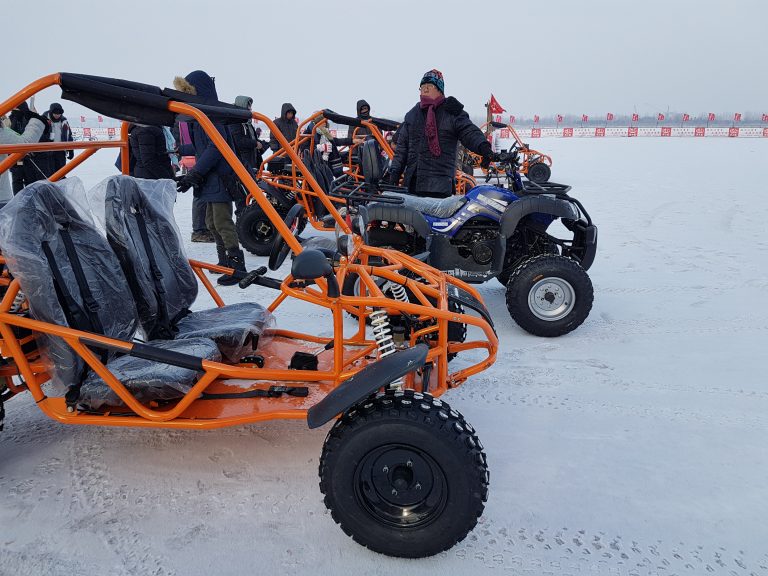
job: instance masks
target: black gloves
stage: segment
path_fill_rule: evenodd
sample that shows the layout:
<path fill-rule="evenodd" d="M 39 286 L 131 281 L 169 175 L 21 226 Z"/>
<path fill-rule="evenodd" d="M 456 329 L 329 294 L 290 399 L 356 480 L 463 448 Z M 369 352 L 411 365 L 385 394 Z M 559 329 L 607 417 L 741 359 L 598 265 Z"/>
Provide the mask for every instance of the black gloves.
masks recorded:
<path fill-rule="evenodd" d="M 68 160 L 72 160 L 74 157 L 74 152 L 73 150 L 69 150 L 68 152 L 67 150 L 67 158 Z"/>
<path fill-rule="evenodd" d="M 489 142 L 483 142 L 479 148 L 479 153 L 482 155 L 481 168 L 486 169 L 488 168 L 491 162 L 498 162 L 501 156 L 497 153 L 494 153 L 491 146 Z"/>
<path fill-rule="evenodd" d="M 185 192 L 191 188 L 196 188 L 201 186 L 204 180 L 203 176 L 193 170 L 186 174 L 177 181 L 177 191 L 181 192 Z"/>

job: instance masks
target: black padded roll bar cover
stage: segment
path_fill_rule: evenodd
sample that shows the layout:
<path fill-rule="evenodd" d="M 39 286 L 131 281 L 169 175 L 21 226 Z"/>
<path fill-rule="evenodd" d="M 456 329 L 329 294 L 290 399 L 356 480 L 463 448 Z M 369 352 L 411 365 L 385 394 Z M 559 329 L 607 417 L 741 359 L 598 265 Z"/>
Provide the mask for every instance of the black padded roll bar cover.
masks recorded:
<path fill-rule="evenodd" d="M 148 360 L 201 372 L 203 371 L 202 358 L 197 357 L 175 351 L 157 348 L 147 344 L 135 343 L 128 355 Z"/>
<path fill-rule="evenodd" d="M 381 130 L 386 131 L 393 131 L 397 130 L 400 126 L 400 122 L 388 119 L 378 118 L 371 117 L 370 121 Z"/>
<path fill-rule="evenodd" d="M 391 354 L 380 360 L 367 366 L 342 383 L 328 394 L 325 398 L 310 408 L 307 414 L 307 421 L 309 428 L 313 429 L 323 425 L 373 393 L 380 388 L 409 373 L 422 367 L 425 363 L 429 347 L 423 343 Z"/>
<path fill-rule="evenodd" d="M 358 127 L 362 125 L 360 119 L 356 117 L 345 116 L 341 114 L 335 112 L 329 109 L 323 109 L 322 113 L 325 118 L 337 124 Z"/>
<path fill-rule="evenodd" d="M 138 123 L 172 126 L 176 115 L 166 109 L 170 98 L 163 95 L 159 87 L 124 80 L 70 73 L 60 73 L 60 83 L 62 90 L 62 98 L 76 102 L 90 109 L 113 118 Z"/>

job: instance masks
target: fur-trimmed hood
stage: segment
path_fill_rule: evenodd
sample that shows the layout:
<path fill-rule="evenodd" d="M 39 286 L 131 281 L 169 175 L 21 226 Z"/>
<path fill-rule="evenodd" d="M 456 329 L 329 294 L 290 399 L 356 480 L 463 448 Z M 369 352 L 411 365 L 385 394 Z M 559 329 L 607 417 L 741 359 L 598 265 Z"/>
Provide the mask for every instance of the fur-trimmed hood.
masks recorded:
<path fill-rule="evenodd" d="M 179 76 L 175 77 L 173 83 L 176 90 L 193 95 L 199 96 L 207 100 L 218 101 L 218 97 L 213 77 L 212 77 L 205 72 L 200 70 L 196 70 L 183 78 Z"/>

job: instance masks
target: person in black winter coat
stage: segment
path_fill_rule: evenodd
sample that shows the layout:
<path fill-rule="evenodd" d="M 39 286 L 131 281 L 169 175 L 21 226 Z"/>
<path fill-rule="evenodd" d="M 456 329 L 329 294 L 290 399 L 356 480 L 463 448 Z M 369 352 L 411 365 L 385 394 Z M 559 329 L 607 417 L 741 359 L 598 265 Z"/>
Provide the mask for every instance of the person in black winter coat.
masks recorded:
<path fill-rule="evenodd" d="M 283 103 L 281 110 L 281 117 L 273 120 L 284 137 L 290 142 L 295 139 L 298 128 L 298 123 L 296 119 L 296 109 L 289 103 Z M 269 147 L 274 151 L 278 151 L 281 147 L 274 134 L 270 135 Z"/>
<path fill-rule="evenodd" d="M 52 103 L 49 110 L 42 114 L 47 120 L 51 128 L 50 140 L 56 142 L 69 142 L 73 141 L 73 135 L 69 124 L 66 118 L 63 114 L 64 110 L 60 103 Z M 44 153 L 48 156 L 51 167 L 52 173 L 57 171 L 65 165 L 67 158 L 71 160 L 74 156 L 74 150 L 62 151 L 55 151 Z"/>
<path fill-rule="evenodd" d="M 50 153 L 45 151 L 35 153 L 28 153 L 23 160 L 12 169 L 13 185 L 13 193 L 15 194 L 27 185 L 37 181 L 46 179 L 55 172 Z M 42 121 L 45 126 L 44 130 L 38 142 L 51 142 L 51 126 L 47 118 L 39 115 L 31 110 L 25 101 L 10 113 L 11 129 L 20 134 L 23 133 L 30 118 L 36 118 Z"/>
<path fill-rule="evenodd" d="M 449 197 L 455 193 L 457 146 L 459 141 L 468 149 L 481 155 L 485 166 L 498 158 L 480 129 L 472 123 L 460 102 L 453 97 L 444 98 L 444 76 L 437 70 L 431 70 L 424 75 L 420 84 L 420 102 L 409 111 L 399 129 L 395 155 L 385 181 L 396 185 L 404 171 L 404 184 L 412 195 L 434 197 Z"/>
<path fill-rule="evenodd" d="M 370 129 L 365 126 L 356 127 L 350 126 L 347 137 L 343 138 L 334 138 L 334 143 L 338 146 L 350 146 L 354 143 L 358 144 L 364 141 L 366 136 L 370 135 L 371 133 Z M 356 107 L 357 111 L 357 117 L 362 120 L 370 120 L 370 106 L 366 100 L 361 99 L 357 101 Z"/>
<path fill-rule="evenodd" d="M 129 140 L 132 158 L 135 158 L 134 176 L 139 178 L 152 179 L 171 179 L 175 176 L 167 150 L 165 137 L 162 129 L 158 126 L 136 125 L 130 134 Z"/>
<path fill-rule="evenodd" d="M 207 204 L 206 213 L 206 223 L 208 230 L 215 236 L 219 265 L 231 267 L 238 273 L 245 273 L 244 255 L 240 247 L 232 215 L 232 200 L 236 192 L 237 180 L 232 168 L 219 151 L 199 123 L 193 121 L 191 134 L 196 160 L 195 166 L 178 181 L 177 189 L 183 193 L 193 187 L 200 189 L 200 198 Z M 177 90 L 202 97 L 204 104 L 220 105 L 213 78 L 203 71 L 197 70 L 182 78 L 177 76 L 174 80 L 174 86 Z M 231 147 L 233 144 L 230 132 L 224 124 L 213 122 L 214 126 Z M 234 285 L 239 281 L 238 274 L 221 276 L 218 280 L 219 285 Z"/>
<path fill-rule="evenodd" d="M 22 102 L 18 107 L 13 109 L 9 114 L 10 124 L 10 129 L 19 134 L 23 134 L 26 128 L 27 121 L 30 111 L 27 102 Z M 28 184 L 25 179 L 24 161 L 23 159 L 11 168 L 12 184 L 12 189 L 14 195 L 24 188 Z"/>

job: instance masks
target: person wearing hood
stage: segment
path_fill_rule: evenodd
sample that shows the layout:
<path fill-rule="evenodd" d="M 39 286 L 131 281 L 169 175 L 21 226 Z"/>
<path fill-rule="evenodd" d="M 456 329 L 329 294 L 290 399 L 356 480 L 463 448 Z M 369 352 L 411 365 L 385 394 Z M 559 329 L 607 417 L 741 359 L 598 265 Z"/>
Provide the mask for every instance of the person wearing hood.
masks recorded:
<path fill-rule="evenodd" d="M 479 127 L 472 123 L 462 104 L 455 97 L 444 97 L 444 80 L 441 72 L 435 69 L 425 73 L 420 82 L 420 102 L 409 111 L 399 129 L 394 158 L 385 179 L 388 183 L 397 184 L 404 171 L 404 183 L 410 194 L 438 198 L 452 196 L 455 192 L 457 146 L 459 141 L 468 149 L 482 156 L 482 165 L 486 167 L 493 161 L 498 159 Z"/>
<path fill-rule="evenodd" d="M 296 138 L 298 127 L 298 123 L 296 119 L 296 109 L 289 103 L 283 103 L 281 110 L 281 117 L 274 119 L 274 122 L 284 137 L 290 142 Z M 275 152 L 280 150 L 281 146 L 275 136 L 271 133 L 269 144 L 270 149 Z"/>
<path fill-rule="evenodd" d="M 369 128 L 365 126 L 356 127 L 350 126 L 348 132 L 348 136 L 344 138 L 334 138 L 333 142 L 338 146 L 350 146 L 353 144 L 359 144 L 365 141 L 366 137 L 372 133 Z M 370 106 L 366 100 L 361 99 L 357 101 L 356 108 L 357 112 L 357 116 L 359 119 L 368 121 L 371 117 L 370 112 Z"/>
<path fill-rule="evenodd" d="M 238 273 L 246 273 L 244 255 L 240 247 L 233 219 L 232 202 L 238 184 L 233 170 L 198 122 L 190 122 L 192 143 L 195 152 L 196 162 L 194 167 L 177 182 L 177 189 L 182 193 L 193 187 L 200 189 L 200 199 L 206 203 L 206 226 L 213 235 L 217 246 L 218 264 L 232 268 Z M 215 86 L 214 78 L 203 71 L 197 70 L 184 77 L 175 77 L 174 86 L 177 90 L 200 97 L 205 104 L 217 105 L 219 101 Z M 232 146 L 232 139 L 226 125 L 214 121 L 214 126 L 225 140 Z M 239 274 L 222 276 L 217 280 L 220 285 L 235 285 L 239 280 Z"/>
<path fill-rule="evenodd" d="M 3 123 L 0 127 L 0 144 L 27 144 L 39 142 L 47 127 L 46 119 L 29 110 L 25 104 L 11 112 L 13 119 L 9 119 L 9 126 Z M 5 204 L 19 191 L 23 188 L 23 167 L 21 173 L 21 188 L 16 189 L 17 180 L 14 174 L 13 183 L 9 180 L 7 172 L 0 174 L 0 205 Z M 6 158 L 7 154 L 0 154 L 0 163 Z M 14 126 L 21 129 L 20 133 L 9 127 Z M 13 166 L 12 171 L 17 168 Z"/>
<path fill-rule="evenodd" d="M 17 134 L 23 134 L 25 130 L 30 109 L 26 102 L 21 103 L 9 113 L 9 128 Z M 17 193 L 27 185 L 25 178 L 24 160 L 22 159 L 15 164 L 11 169 L 12 186 L 13 194 Z M 42 131 L 38 138 L 35 142 L 39 141 L 39 137 L 42 135 Z"/>
<path fill-rule="evenodd" d="M 230 128 L 234 144 L 234 149 L 240 160 L 251 174 L 255 174 L 261 164 L 257 161 L 259 148 L 263 146 L 257 137 L 255 128 L 251 119 L 241 124 L 231 126 Z M 240 96 L 236 97 L 234 104 L 251 112 L 253 100 L 250 96 Z M 245 208 L 246 194 L 245 190 L 241 188 L 241 193 L 235 200 L 235 213 L 239 218 L 241 211 Z"/>
<path fill-rule="evenodd" d="M 131 156 L 135 159 L 134 176 L 138 178 L 151 179 L 171 179 L 175 176 L 167 149 L 166 139 L 163 129 L 157 126 L 143 125 L 137 124 L 131 133 L 129 139 Z"/>
<path fill-rule="evenodd" d="M 48 110 L 43 115 L 47 120 L 51 128 L 50 139 L 55 142 L 69 142 L 73 141 L 73 135 L 69 124 L 66 118 L 63 114 L 64 110 L 60 103 L 53 103 Z M 71 160 L 74 156 L 74 150 L 47 152 L 52 172 L 56 172 L 65 165 L 67 159 Z"/>

